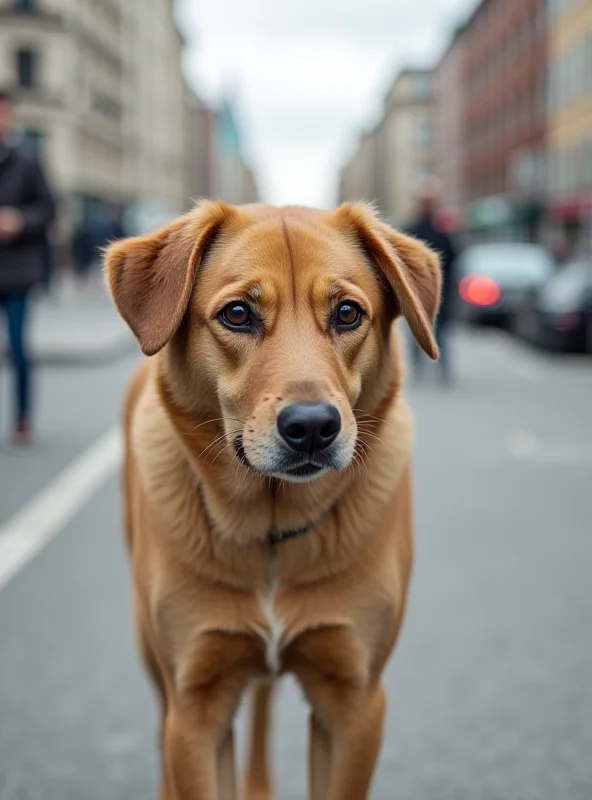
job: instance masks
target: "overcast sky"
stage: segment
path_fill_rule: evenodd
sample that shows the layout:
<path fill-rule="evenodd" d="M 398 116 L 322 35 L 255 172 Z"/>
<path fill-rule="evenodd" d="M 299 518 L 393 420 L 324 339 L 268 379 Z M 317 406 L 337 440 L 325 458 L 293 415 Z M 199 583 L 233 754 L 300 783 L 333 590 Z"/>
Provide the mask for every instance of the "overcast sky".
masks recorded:
<path fill-rule="evenodd" d="M 352 151 L 358 134 L 378 119 L 384 94 L 397 71 L 403 66 L 433 65 L 457 24 L 477 5 L 475 0 L 281 0 L 178 0 L 178 17 L 187 40 L 185 67 L 190 84 L 207 100 L 216 102 L 225 91 L 232 90 L 238 95 L 238 113 L 245 137 L 245 151 L 255 170 L 263 200 L 277 204 L 299 203 L 329 207 L 335 202 L 338 168 Z"/>

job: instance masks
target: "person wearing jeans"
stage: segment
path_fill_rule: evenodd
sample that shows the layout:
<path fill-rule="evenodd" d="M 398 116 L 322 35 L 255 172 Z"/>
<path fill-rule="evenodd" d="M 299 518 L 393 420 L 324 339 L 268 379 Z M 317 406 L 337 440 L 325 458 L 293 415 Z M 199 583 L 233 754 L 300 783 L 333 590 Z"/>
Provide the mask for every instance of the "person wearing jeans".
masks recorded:
<path fill-rule="evenodd" d="M 31 436 L 31 371 L 26 338 L 30 289 L 43 280 L 44 264 L 44 244 L 47 227 L 54 214 L 54 204 L 39 160 L 20 143 L 13 124 L 13 104 L 8 92 L 0 90 L 0 312 L 4 312 L 7 321 L 9 349 L 15 377 L 13 440 L 15 444 L 27 444 Z"/>

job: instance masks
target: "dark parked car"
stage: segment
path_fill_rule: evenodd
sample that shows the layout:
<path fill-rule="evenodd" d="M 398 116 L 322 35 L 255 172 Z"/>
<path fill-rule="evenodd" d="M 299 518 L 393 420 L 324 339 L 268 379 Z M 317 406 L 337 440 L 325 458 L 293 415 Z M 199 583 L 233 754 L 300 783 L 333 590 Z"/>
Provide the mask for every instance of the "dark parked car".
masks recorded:
<path fill-rule="evenodd" d="M 541 288 L 530 293 L 524 301 L 517 319 L 517 332 L 532 343 L 541 347 L 569 352 L 592 352 L 592 261 L 567 264 Z"/>
<path fill-rule="evenodd" d="M 554 273 L 554 263 L 548 251 L 542 246 L 526 243 L 496 242 L 468 246 L 458 259 L 457 271 L 458 277 L 458 298 L 457 315 L 460 319 L 473 324 L 494 324 L 506 327 L 513 326 L 516 314 L 529 292 L 544 285 Z"/>

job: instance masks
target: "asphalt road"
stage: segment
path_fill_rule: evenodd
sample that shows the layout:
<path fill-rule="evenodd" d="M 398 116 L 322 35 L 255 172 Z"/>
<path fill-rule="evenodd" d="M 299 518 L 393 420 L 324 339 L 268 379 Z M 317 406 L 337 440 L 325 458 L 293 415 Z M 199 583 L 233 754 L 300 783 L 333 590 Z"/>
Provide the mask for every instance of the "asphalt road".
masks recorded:
<path fill-rule="evenodd" d="M 592 788 L 592 361 L 538 357 L 494 334 L 456 336 L 457 386 L 442 390 L 434 373 L 407 390 L 417 418 L 416 469 L 417 563 L 406 627 L 386 676 L 390 697 L 388 729 L 372 797 L 386 800 L 591 800 Z M 0 591 L 0 800 L 143 800 L 154 797 L 156 765 L 153 697 L 136 658 L 130 624 L 128 571 L 121 540 L 117 479 L 112 475 L 48 546 Z M 0 538 L 7 521 L 114 422 L 125 382 L 135 360 L 131 358 L 94 368 L 49 368 L 40 375 L 40 431 L 37 449 L 25 457 L 0 449 Z M 275 753 L 280 799 L 297 800 L 305 797 L 305 707 L 296 689 L 288 682 L 276 713 Z"/>

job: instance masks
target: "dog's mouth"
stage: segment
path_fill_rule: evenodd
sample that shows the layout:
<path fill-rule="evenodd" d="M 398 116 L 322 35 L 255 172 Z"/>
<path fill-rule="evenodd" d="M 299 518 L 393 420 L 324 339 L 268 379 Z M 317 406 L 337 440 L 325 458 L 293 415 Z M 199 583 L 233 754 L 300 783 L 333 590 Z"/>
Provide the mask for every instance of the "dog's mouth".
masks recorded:
<path fill-rule="evenodd" d="M 294 478 L 311 478 L 327 468 L 310 462 L 306 462 L 295 467 L 285 469 L 284 474 Z"/>
<path fill-rule="evenodd" d="M 338 465 L 333 465 L 328 459 L 328 463 L 318 463 L 308 459 L 295 464 L 293 460 L 282 458 L 267 469 L 263 469 L 253 464 L 249 459 L 245 450 L 242 435 L 238 435 L 233 441 L 236 455 L 241 464 L 256 473 L 262 475 L 297 482 L 306 482 L 314 479 L 326 471 L 332 469 L 339 469 Z"/>

